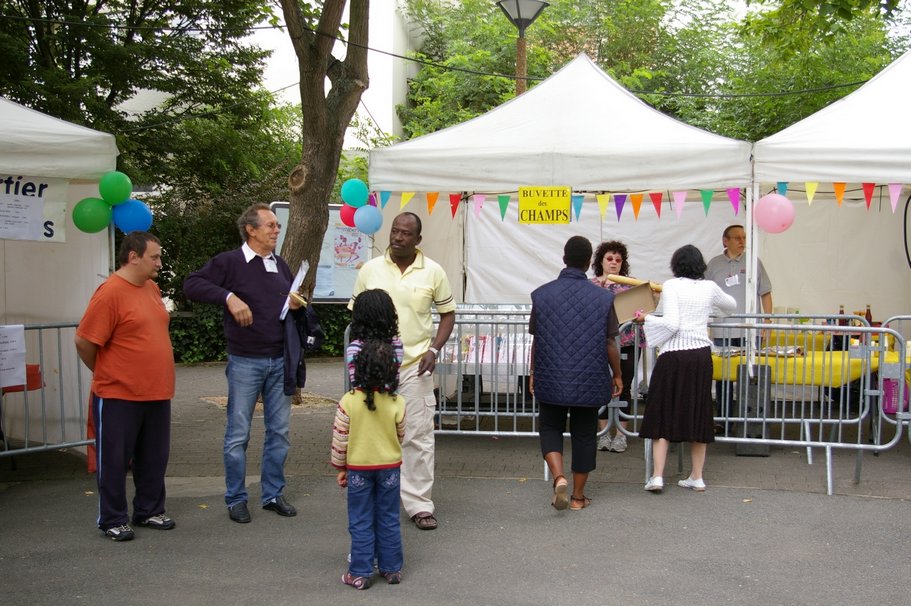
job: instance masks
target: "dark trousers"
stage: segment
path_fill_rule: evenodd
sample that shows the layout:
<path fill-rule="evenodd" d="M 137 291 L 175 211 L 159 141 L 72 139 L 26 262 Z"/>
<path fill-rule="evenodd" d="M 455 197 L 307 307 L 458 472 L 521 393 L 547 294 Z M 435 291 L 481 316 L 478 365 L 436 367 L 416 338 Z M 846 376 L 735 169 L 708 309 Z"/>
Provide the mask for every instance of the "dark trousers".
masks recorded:
<path fill-rule="evenodd" d="M 542 457 L 552 452 L 563 454 L 563 436 L 568 415 L 572 452 L 572 472 L 587 473 L 596 468 L 598 406 L 560 406 L 539 402 L 539 433 Z"/>
<path fill-rule="evenodd" d="M 105 399 L 92 394 L 93 415 L 96 437 L 97 484 L 99 493 L 99 508 L 98 527 L 103 530 L 129 523 L 126 490 L 126 474 L 131 467 L 136 492 L 133 501 L 133 520 L 142 520 L 165 512 L 165 476 L 169 455 L 171 401 L 167 400 L 137 402 L 117 399 Z"/>
<path fill-rule="evenodd" d="M 716 416 L 729 416 L 733 412 L 737 412 L 733 409 L 735 376 L 730 376 L 724 381 L 719 380 L 715 382 L 715 411 Z M 721 347 L 744 347 L 744 338 L 731 338 L 725 337 L 713 339 L 715 345 Z"/>

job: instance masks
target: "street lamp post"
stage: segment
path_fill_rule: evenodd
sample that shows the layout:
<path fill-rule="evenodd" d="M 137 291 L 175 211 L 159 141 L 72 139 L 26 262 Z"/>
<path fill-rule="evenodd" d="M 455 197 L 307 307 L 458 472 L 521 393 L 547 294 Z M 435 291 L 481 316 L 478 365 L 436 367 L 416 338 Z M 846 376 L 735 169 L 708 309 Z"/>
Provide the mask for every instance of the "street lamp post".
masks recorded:
<path fill-rule="evenodd" d="M 527 88 L 526 76 L 527 72 L 525 29 L 532 24 L 549 3 L 539 0 L 501 0 L 496 3 L 510 21 L 518 30 L 518 36 L 516 46 L 516 96 L 522 94 Z"/>

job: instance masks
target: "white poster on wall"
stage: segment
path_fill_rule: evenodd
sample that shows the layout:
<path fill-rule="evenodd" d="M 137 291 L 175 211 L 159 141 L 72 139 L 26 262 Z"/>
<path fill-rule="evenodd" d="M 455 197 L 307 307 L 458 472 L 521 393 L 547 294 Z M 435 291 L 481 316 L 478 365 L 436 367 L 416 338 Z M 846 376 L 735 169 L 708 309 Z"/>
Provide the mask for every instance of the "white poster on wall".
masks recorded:
<path fill-rule="evenodd" d="M 6 387 L 22 385 L 26 384 L 26 372 L 25 368 L 26 356 L 26 349 L 24 333 L 24 325 L 1 325 L 0 330 L 0 387 Z"/>
<path fill-rule="evenodd" d="M 6 174 L 0 172 L 0 239 L 21 240 L 30 240 L 46 242 L 65 242 L 66 199 L 69 180 Z"/>

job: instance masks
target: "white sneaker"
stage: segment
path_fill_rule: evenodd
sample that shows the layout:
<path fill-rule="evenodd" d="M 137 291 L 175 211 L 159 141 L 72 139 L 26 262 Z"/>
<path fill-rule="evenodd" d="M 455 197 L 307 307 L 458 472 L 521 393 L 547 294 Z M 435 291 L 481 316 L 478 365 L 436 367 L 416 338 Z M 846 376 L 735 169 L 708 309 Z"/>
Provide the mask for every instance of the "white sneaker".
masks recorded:
<path fill-rule="evenodd" d="M 699 479 L 697 480 L 690 477 L 686 479 L 678 481 L 678 486 L 685 488 L 691 489 L 697 492 L 705 492 L 706 486 L 703 479 Z"/>
<path fill-rule="evenodd" d="M 645 485 L 644 490 L 656 493 L 661 493 L 663 490 L 663 478 L 660 476 L 652 476 Z"/>
<path fill-rule="evenodd" d="M 609 434 L 606 433 L 599 437 L 598 442 L 598 451 L 607 451 L 611 450 L 612 440 Z"/>
<path fill-rule="evenodd" d="M 612 452 L 621 453 L 628 449 L 627 440 L 626 435 L 622 433 L 617 433 L 614 437 L 611 443 L 610 449 Z"/>

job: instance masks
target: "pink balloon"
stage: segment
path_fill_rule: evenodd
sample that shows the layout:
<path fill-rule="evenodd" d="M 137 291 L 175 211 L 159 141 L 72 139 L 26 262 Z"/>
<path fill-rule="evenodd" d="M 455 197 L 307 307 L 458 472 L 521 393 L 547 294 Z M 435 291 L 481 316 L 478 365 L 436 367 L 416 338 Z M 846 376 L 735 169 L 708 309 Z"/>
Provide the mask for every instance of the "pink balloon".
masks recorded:
<path fill-rule="evenodd" d="M 754 219 L 760 228 L 769 233 L 781 233 L 788 229 L 793 223 L 795 216 L 795 211 L 792 202 L 784 196 L 776 193 L 770 193 L 760 198 L 754 206 Z"/>
<path fill-rule="evenodd" d="M 351 206 L 347 204 L 343 204 L 340 210 L 340 219 L 345 226 L 352 227 L 356 227 L 354 220 L 354 215 L 357 208 Z"/>

